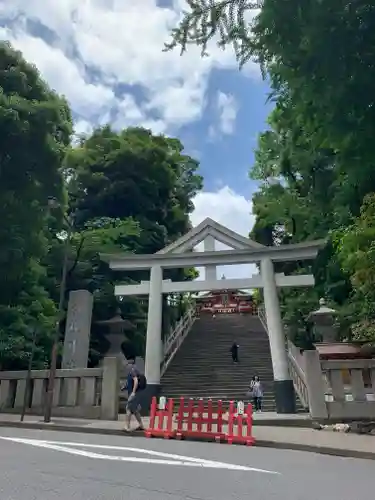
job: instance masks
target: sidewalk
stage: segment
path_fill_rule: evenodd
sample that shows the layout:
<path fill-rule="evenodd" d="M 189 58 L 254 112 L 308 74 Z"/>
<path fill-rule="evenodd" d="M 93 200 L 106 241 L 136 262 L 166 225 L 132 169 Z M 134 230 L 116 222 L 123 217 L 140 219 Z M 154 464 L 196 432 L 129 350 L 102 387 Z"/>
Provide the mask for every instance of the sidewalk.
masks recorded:
<path fill-rule="evenodd" d="M 253 432 L 256 442 L 256 446 L 306 451 L 338 456 L 369 459 L 375 460 L 375 436 L 348 434 L 338 432 L 314 430 L 310 428 L 273 426 L 266 425 L 254 425 Z M 20 415 L 0 414 L 0 427 L 6 427 L 58 431 L 110 435 L 124 435 L 123 430 L 124 424 L 122 414 L 119 421 L 88 420 L 80 419 L 56 418 L 50 423 L 44 423 L 42 417 L 34 416 L 26 416 L 24 422 L 20 422 Z M 133 436 L 142 436 L 142 433 L 136 432 Z M 144 423 L 147 427 L 149 419 L 145 418 Z"/>

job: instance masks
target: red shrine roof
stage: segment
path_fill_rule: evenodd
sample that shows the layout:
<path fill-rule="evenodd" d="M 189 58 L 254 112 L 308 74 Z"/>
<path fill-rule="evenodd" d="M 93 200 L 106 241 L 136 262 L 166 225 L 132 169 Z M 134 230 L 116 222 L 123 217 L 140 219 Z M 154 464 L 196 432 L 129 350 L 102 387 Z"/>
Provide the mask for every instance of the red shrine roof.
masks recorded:
<path fill-rule="evenodd" d="M 224 289 L 219 291 L 215 291 L 201 292 L 194 295 L 194 298 L 199 299 L 205 299 L 214 298 L 224 294 L 228 294 L 228 293 L 235 296 L 242 296 L 247 298 L 251 298 L 252 294 L 249 292 L 242 290 L 230 290 Z"/>

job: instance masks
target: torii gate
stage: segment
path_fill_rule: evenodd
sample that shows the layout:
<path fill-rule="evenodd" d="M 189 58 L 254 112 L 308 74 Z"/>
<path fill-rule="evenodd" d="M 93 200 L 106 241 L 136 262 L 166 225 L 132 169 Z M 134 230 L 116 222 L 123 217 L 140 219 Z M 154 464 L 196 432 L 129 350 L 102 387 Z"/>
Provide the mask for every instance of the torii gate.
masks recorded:
<path fill-rule="evenodd" d="M 209 291 L 220 290 L 224 287 L 222 280 L 217 280 L 216 267 L 220 265 L 260 263 L 260 274 L 241 279 L 225 279 L 225 289 L 241 289 L 262 288 L 263 292 L 273 370 L 276 407 L 279 413 L 293 413 L 295 409 L 295 400 L 293 383 L 289 374 L 284 332 L 280 310 L 277 287 L 287 287 L 314 286 L 314 275 L 293 275 L 275 274 L 273 263 L 283 261 L 313 260 L 318 252 L 325 244 L 324 240 L 270 247 L 264 246 L 242 236 L 209 218 L 208 218 L 176 241 L 155 254 L 136 255 L 132 254 L 101 255 L 101 258 L 107 262 L 112 270 L 150 270 L 150 280 L 133 285 L 119 285 L 115 287 L 115 296 L 149 295 L 146 347 L 145 364 L 145 373 L 148 381 L 147 400 L 160 393 L 160 352 L 162 321 L 162 293 Z M 206 280 L 175 282 L 163 279 L 163 268 L 206 267 Z M 232 250 L 215 251 L 215 240 L 229 246 Z M 204 241 L 204 252 L 192 252 L 201 241 Z"/>

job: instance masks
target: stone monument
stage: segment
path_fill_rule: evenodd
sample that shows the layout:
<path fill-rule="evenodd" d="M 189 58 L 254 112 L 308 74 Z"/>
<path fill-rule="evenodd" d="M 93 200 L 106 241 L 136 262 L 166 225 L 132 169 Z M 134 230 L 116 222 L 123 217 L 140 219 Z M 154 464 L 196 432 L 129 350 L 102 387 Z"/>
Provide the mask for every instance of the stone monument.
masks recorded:
<path fill-rule="evenodd" d="M 67 317 L 63 350 L 62 369 L 83 368 L 87 368 L 89 350 L 91 326 L 93 303 L 93 296 L 88 290 L 78 290 L 70 292 L 69 297 Z"/>
<path fill-rule="evenodd" d="M 324 297 L 319 300 L 320 308 L 309 315 L 309 320 L 313 322 L 315 333 L 321 338 L 323 343 L 335 343 L 337 340 L 337 335 L 336 318 L 337 312 L 333 309 L 327 307 Z"/>

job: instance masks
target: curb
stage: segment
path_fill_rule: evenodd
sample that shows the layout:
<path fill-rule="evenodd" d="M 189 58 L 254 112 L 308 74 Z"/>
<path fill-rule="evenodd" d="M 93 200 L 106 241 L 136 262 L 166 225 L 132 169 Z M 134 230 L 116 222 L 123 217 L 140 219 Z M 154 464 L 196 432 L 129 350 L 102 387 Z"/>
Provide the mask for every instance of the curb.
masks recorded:
<path fill-rule="evenodd" d="M 308 419 L 284 419 L 260 419 L 259 420 L 253 419 L 253 427 L 259 427 L 263 426 L 272 427 L 277 427 L 300 428 L 307 428 L 312 429 L 312 421 Z"/>
<path fill-rule="evenodd" d="M 254 446 L 257 447 L 310 452 L 324 455 L 371 460 L 375 460 L 375 452 L 362 451 L 305 444 L 299 443 L 283 442 L 268 440 L 256 439 Z M 32 430 L 42 430 L 68 432 L 97 435 L 106 435 L 136 437 L 145 437 L 142 431 L 130 433 L 126 434 L 120 430 L 114 429 L 96 428 L 84 427 L 73 425 L 51 424 L 47 424 L 43 422 L 27 422 L 23 423 L 19 422 L 0 422 L 0 428 L 20 428 Z"/>
<path fill-rule="evenodd" d="M 371 460 L 375 460 L 375 450 L 374 452 L 337 448 L 315 445 L 311 445 L 299 443 L 280 442 L 276 441 L 260 440 L 256 439 L 254 446 L 257 447 L 263 447 L 268 448 L 289 450 L 310 452 L 325 455 L 349 458 L 353 458 Z"/>
<path fill-rule="evenodd" d="M 0 422 L 0 428 L 13 428 L 33 430 L 43 430 L 52 431 L 69 432 L 86 434 L 109 435 L 122 436 L 126 434 L 120 430 L 116 429 L 111 429 L 92 427 L 85 427 L 74 425 L 59 424 L 39 422 Z M 134 432 L 125 435 L 134 436 L 143 436 L 142 432 Z"/>
<path fill-rule="evenodd" d="M 313 428 L 313 424 L 312 420 L 308 419 L 284 419 L 265 419 L 253 420 L 253 427 L 260 427 L 264 426 L 269 427 L 276 427 L 297 428 L 306 428 L 310 429 Z M 228 425 L 228 418 L 223 418 L 222 423 Z M 178 420 L 178 416 L 176 413 L 174 416 L 174 421 L 177 422 Z"/>

